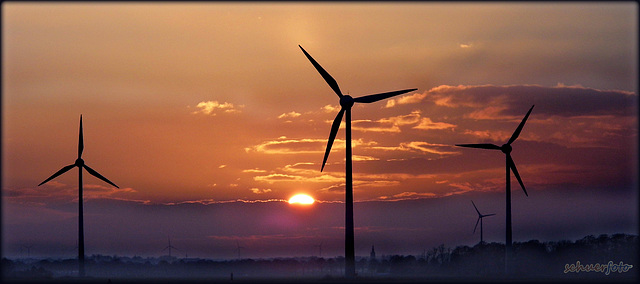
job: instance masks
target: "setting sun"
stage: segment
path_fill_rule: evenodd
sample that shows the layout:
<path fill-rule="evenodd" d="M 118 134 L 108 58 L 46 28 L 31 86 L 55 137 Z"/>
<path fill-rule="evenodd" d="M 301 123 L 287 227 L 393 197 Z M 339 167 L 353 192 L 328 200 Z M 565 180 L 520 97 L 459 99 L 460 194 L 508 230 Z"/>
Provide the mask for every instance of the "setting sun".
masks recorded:
<path fill-rule="evenodd" d="M 314 203 L 315 201 L 311 196 L 304 194 L 298 194 L 293 196 L 288 200 L 289 204 L 296 204 L 309 205 Z"/>

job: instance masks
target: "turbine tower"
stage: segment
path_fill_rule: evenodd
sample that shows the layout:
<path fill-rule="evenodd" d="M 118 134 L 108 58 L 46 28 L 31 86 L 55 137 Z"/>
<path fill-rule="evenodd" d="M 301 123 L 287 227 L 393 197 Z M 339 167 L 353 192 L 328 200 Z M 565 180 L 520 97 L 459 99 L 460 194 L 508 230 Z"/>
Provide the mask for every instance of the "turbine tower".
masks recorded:
<path fill-rule="evenodd" d="M 340 100 L 341 109 L 335 118 L 332 125 L 321 169 L 322 172 L 327 159 L 344 114 L 346 113 L 345 121 L 346 123 L 346 153 L 345 176 L 346 181 L 345 186 L 345 203 L 346 207 L 345 222 L 345 277 L 350 278 L 355 277 L 355 261 L 353 211 L 352 158 L 351 131 L 351 109 L 354 103 L 371 103 L 415 90 L 417 89 L 409 89 L 375 94 L 354 98 L 348 95 L 343 95 L 335 79 L 326 71 L 299 45 L 300 49 L 332 89 L 338 96 Z"/>
<path fill-rule="evenodd" d="M 509 274 L 510 271 L 509 266 L 512 248 L 512 233 L 511 210 L 511 204 L 510 173 L 513 172 L 517 179 L 526 196 L 528 196 L 527 192 L 518 172 L 515 164 L 510 154 L 512 150 L 511 144 L 517 139 L 525 124 L 534 106 L 533 104 L 506 144 L 499 146 L 492 144 L 484 143 L 486 144 L 456 144 L 456 146 L 494 150 L 501 150 L 506 156 L 506 233 L 505 256 L 505 273 Z"/>
<path fill-rule="evenodd" d="M 78 191 L 79 197 L 78 218 L 79 227 L 78 234 L 79 249 L 78 247 L 79 270 L 79 274 L 81 277 L 85 277 L 84 254 L 84 241 L 83 218 L 83 192 L 82 171 L 83 167 L 90 174 L 119 189 L 119 187 L 97 172 L 84 163 L 84 161 L 81 157 L 84 150 L 82 120 L 82 116 L 81 114 L 80 121 L 78 151 L 78 157 L 75 162 L 75 163 L 64 167 L 54 174 L 38 185 L 39 186 L 70 170 L 75 167 L 78 167 L 79 173 L 79 187 Z"/>
<path fill-rule="evenodd" d="M 172 255 L 171 253 L 171 249 L 179 250 L 178 249 L 172 246 L 170 241 L 170 237 L 168 235 L 168 246 L 163 249 L 162 251 L 164 251 L 168 249 L 169 249 L 169 257 L 173 256 Z"/>
<path fill-rule="evenodd" d="M 480 224 L 481 229 L 480 232 L 480 244 L 482 244 L 484 243 L 483 238 L 483 226 L 482 219 L 485 217 L 496 215 L 497 214 L 488 214 L 484 215 L 480 213 L 475 204 L 473 201 L 471 201 L 475 209 L 478 214 L 478 218 L 473 232 L 474 234 L 477 228 L 479 222 Z"/>

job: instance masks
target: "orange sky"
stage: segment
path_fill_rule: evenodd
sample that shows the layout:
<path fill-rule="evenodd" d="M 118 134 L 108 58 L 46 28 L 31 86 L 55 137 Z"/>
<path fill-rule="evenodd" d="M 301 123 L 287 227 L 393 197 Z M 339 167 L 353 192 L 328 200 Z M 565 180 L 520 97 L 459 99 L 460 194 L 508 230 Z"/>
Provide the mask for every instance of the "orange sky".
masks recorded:
<path fill-rule="evenodd" d="M 319 172 L 327 137 L 339 105 L 335 95 L 298 48 L 299 43 L 338 81 L 343 92 L 355 96 L 411 88 L 419 89 L 393 99 L 353 107 L 354 199 L 360 201 L 429 198 L 477 192 L 504 192 L 504 157 L 499 153 L 454 147 L 455 143 L 505 143 L 531 105 L 536 105 L 512 153 L 529 192 L 584 188 L 626 192 L 637 186 L 638 60 L 637 4 L 633 3 L 405 3 L 89 3 L 3 2 L 2 189 L 4 202 L 22 209 L 77 199 L 77 174 L 72 171 L 42 186 L 35 185 L 76 159 L 79 116 L 83 114 L 85 151 L 83 157 L 87 164 L 120 186 L 120 190 L 85 175 L 85 199 L 133 200 L 141 203 L 218 202 L 238 200 L 281 200 L 302 192 L 322 201 L 344 200 L 344 129 L 340 130 L 324 172 Z"/>

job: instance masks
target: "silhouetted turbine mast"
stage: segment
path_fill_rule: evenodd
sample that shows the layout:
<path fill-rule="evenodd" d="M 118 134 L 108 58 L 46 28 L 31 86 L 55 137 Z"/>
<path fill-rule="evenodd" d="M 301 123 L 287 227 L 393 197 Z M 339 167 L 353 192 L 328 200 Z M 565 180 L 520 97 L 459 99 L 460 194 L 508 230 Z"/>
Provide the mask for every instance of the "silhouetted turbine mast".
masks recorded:
<path fill-rule="evenodd" d="M 32 245 L 22 245 L 21 247 L 26 249 L 27 251 L 27 258 L 30 258 L 30 249 L 34 246 Z"/>
<path fill-rule="evenodd" d="M 322 243 L 323 245 L 322 241 L 319 245 L 315 245 L 315 247 L 318 247 L 319 251 L 319 257 L 321 257 L 322 253 Z"/>
<path fill-rule="evenodd" d="M 117 188 L 119 187 L 97 172 L 84 163 L 84 161 L 81 157 L 84 150 L 82 121 L 82 114 L 80 117 L 80 121 L 78 149 L 78 157 L 75 162 L 75 163 L 64 167 L 54 174 L 38 185 L 39 186 L 61 175 L 75 167 L 78 167 L 79 173 L 79 185 L 78 189 L 79 199 L 78 215 L 79 221 L 78 239 L 79 243 L 78 253 L 79 265 L 79 276 L 85 276 L 84 261 L 84 242 L 83 219 L 83 192 L 82 171 L 83 167 L 87 172 L 96 177 Z"/>
<path fill-rule="evenodd" d="M 168 249 L 169 251 L 169 256 L 171 257 L 172 255 L 171 250 L 173 249 L 178 250 L 178 249 L 172 246 L 170 241 L 170 237 L 168 235 L 168 246 L 163 249 L 162 251 L 164 251 Z"/>
<path fill-rule="evenodd" d="M 482 244 L 484 243 L 483 238 L 483 228 L 482 219 L 485 217 L 493 216 L 497 214 L 488 214 L 484 215 L 480 213 L 475 204 L 473 201 L 471 201 L 475 209 L 478 214 L 478 218 L 473 232 L 474 234 L 477 228 L 479 222 L 480 224 L 481 229 L 480 232 L 480 244 Z"/>
<path fill-rule="evenodd" d="M 499 146 L 492 144 L 485 143 L 483 144 L 456 144 L 456 146 L 494 150 L 501 150 L 506 156 L 506 233 L 505 256 L 505 273 L 509 274 L 509 264 L 511 255 L 512 245 L 511 199 L 510 186 L 510 173 L 512 170 L 517 179 L 526 196 L 528 196 L 527 192 L 518 172 L 515 164 L 511 156 L 512 149 L 511 144 L 517 139 L 525 124 L 534 106 L 534 104 L 529 110 L 506 144 Z"/>
<path fill-rule="evenodd" d="M 354 103 L 371 103 L 415 90 L 417 89 L 409 89 L 376 94 L 353 98 L 348 95 L 343 95 L 335 79 L 326 71 L 299 45 L 300 49 L 332 89 L 338 96 L 340 100 L 341 109 L 334 120 L 331 129 L 321 169 L 322 172 L 324 167 L 344 114 L 346 113 L 345 121 L 346 125 L 345 133 L 346 135 L 346 153 L 345 176 L 346 181 L 345 188 L 346 222 L 345 229 L 345 277 L 355 277 L 354 229 L 353 218 L 352 165 L 351 125 L 351 109 Z"/>
<path fill-rule="evenodd" d="M 237 256 L 239 260 L 241 257 L 241 249 L 243 249 L 245 248 L 240 246 L 238 241 L 236 241 L 237 245 L 236 249 L 237 251 Z"/>

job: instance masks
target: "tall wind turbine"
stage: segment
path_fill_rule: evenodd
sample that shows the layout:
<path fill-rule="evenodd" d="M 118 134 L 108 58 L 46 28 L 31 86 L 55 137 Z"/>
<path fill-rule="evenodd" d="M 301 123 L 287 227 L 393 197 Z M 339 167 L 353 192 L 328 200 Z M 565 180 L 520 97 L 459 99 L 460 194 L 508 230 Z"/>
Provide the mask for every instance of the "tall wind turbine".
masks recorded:
<path fill-rule="evenodd" d="M 80 121 L 78 149 L 78 157 L 75 162 L 75 163 L 64 167 L 54 174 L 38 185 L 39 186 L 70 170 L 75 167 L 78 167 L 79 173 L 79 191 L 79 215 L 78 213 L 79 223 L 78 237 L 79 245 L 78 251 L 79 267 L 79 273 L 81 277 L 85 276 L 84 261 L 84 241 L 83 218 L 83 192 L 82 171 L 83 167 L 87 172 L 96 177 L 117 188 L 119 187 L 97 172 L 85 164 L 83 159 L 81 158 L 84 147 L 83 139 L 82 114 L 80 117 Z"/>
<path fill-rule="evenodd" d="M 492 144 L 484 143 L 486 144 L 456 144 L 456 146 L 494 150 L 501 150 L 506 156 L 506 233 L 505 256 L 505 273 L 509 274 L 509 263 L 511 255 L 512 245 L 511 199 L 510 180 L 510 173 L 512 170 L 517 179 L 526 196 L 528 196 L 527 192 L 518 172 L 515 164 L 510 154 L 512 150 L 511 144 L 517 139 L 525 124 L 534 106 L 533 104 L 506 144 L 499 146 Z"/>
<path fill-rule="evenodd" d="M 346 196 L 345 201 L 346 206 L 345 229 L 345 277 L 350 278 L 355 277 L 354 227 L 353 220 L 352 163 L 351 126 L 351 109 L 354 103 L 371 103 L 412 91 L 418 89 L 409 89 L 375 94 L 354 98 L 348 95 L 343 95 L 335 79 L 322 67 L 299 45 L 300 49 L 332 89 L 338 96 L 340 100 L 341 109 L 335 118 L 332 125 L 321 169 L 322 172 L 324 167 L 344 114 L 346 113 L 346 127 L 345 131 L 346 135 L 346 160 L 345 169 L 346 175 L 345 192 Z"/>
<path fill-rule="evenodd" d="M 478 218 L 473 232 L 474 234 L 477 228 L 479 222 L 480 224 L 481 229 L 480 232 L 480 244 L 483 244 L 483 226 L 482 219 L 485 217 L 496 215 L 497 214 L 488 214 L 484 215 L 480 213 L 475 204 L 473 201 L 471 201 L 475 209 L 478 214 Z"/>
<path fill-rule="evenodd" d="M 168 246 L 163 249 L 162 251 L 164 251 L 168 249 L 169 249 L 169 254 L 170 258 L 172 256 L 171 251 L 171 249 L 179 250 L 178 249 L 172 246 L 170 241 L 170 237 L 168 235 Z"/>

